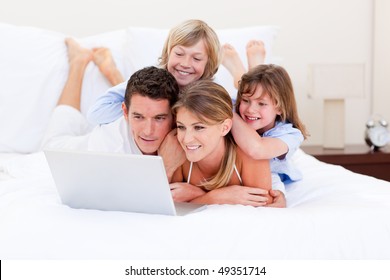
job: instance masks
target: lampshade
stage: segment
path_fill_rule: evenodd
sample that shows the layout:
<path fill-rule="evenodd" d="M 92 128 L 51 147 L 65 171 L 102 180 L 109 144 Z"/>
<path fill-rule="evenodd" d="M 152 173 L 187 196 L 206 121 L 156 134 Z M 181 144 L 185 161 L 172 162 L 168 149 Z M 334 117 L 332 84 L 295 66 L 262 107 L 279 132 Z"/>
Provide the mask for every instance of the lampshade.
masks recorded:
<path fill-rule="evenodd" d="M 311 64 L 309 67 L 309 98 L 332 99 L 363 98 L 364 97 L 365 79 L 365 69 L 364 64 Z"/>

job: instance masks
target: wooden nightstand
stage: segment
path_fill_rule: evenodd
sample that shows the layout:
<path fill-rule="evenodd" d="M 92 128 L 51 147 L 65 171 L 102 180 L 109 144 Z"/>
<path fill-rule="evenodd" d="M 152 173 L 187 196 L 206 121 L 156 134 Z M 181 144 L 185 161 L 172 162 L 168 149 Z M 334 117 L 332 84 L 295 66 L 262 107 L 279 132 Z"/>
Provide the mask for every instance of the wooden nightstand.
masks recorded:
<path fill-rule="evenodd" d="M 388 181 L 390 181 L 390 147 L 387 146 L 377 151 L 371 151 L 369 147 L 365 145 L 348 145 L 343 149 L 325 149 L 320 146 L 301 146 L 302 150 L 320 160 L 327 163 L 340 165 L 354 172 L 371 176 Z"/>

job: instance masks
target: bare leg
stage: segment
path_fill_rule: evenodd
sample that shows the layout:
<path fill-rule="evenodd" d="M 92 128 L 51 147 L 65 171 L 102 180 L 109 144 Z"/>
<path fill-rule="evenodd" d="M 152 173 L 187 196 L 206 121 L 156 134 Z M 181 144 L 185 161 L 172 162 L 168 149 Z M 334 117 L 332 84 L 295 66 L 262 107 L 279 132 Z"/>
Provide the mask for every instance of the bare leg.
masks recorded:
<path fill-rule="evenodd" d="M 265 55 L 265 49 L 264 44 L 262 41 L 258 40 L 253 40 L 249 41 L 246 47 L 247 56 L 248 60 L 248 69 L 251 69 L 256 66 L 264 63 Z"/>
<path fill-rule="evenodd" d="M 118 69 L 117 68 L 110 51 L 108 48 L 94 48 L 93 51 L 93 60 L 94 62 L 98 67 L 101 73 L 107 78 L 110 83 L 114 86 L 124 81 L 124 79 L 122 75 Z"/>
<path fill-rule="evenodd" d="M 68 79 L 64 87 L 58 102 L 58 105 L 68 105 L 80 110 L 81 91 L 84 74 L 87 65 L 92 59 L 92 52 L 88 49 L 81 47 L 74 39 L 70 38 L 66 38 L 65 43 L 67 46 L 68 51 L 69 71 Z"/>
<path fill-rule="evenodd" d="M 235 87 L 238 88 L 238 84 L 242 76 L 246 71 L 246 70 L 237 52 L 232 45 L 228 44 L 226 44 L 222 46 L 222 65 L 225 66 L 230 73 L 233 77 Z"/>

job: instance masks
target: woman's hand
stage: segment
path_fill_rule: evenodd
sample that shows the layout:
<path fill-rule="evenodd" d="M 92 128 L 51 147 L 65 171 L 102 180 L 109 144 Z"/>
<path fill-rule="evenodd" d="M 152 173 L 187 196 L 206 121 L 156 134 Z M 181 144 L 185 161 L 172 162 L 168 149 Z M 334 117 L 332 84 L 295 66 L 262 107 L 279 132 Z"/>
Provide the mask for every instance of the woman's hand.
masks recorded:
<path fill-rule="evenodd" d="M 286 208 L 286 199 L 284 193 L 280 191 L 276 190 L 272 190 L 271 189 L 270 194 L 273 198 L 273 202 L 265 206 L 269 207 L 282 208 Z"/>
<path fill-rule="evenodd" d="M 213 190 L 191 201 L 192 202 L 207 204 L 235 204 L 248 205 L 257 207 L 266 205 L 269 199 L 265 196 L 269 194 L 268 191 L 260 188 L 246 187 L 244 186 L 234 185 Z"/>
<path fill-rule="evenodd" d="M 186 156 L 184 151 L 179 143 L 177 139 L 177 131 L 178 130 L 174 129 L 168 133 L 160 146 L 158 150 L 158 154 L 163 158 L 164 164 L 169 182 L 171 182 L 172 176 L 176 169 L 180 167 L 186 160 Z"/>
<path fill-rule="evenodd" d="M 177 183 L 170 183 L 171 193 L 174 201 L 179 202 L 187 202 L 191 201 L 196 198 L 205 194 L 205 191 L 204 191 L 200 188 L 192 185 L 188 183 L 184 183 L 181 182 Z"/>

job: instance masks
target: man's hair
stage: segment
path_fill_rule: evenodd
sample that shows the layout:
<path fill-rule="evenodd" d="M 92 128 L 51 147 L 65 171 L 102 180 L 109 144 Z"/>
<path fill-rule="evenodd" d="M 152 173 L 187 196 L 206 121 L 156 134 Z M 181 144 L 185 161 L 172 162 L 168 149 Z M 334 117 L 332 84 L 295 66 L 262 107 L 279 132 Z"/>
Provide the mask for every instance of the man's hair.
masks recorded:
<path fill-rule="evenodd" d="M 173 76 L 168 71 L 164 69 L 152 66 L 150 67 L 146 67 L 133 73 L 128 81 L 125 94 L 125 104 L 127 109 L 129 109 L 131 101 L 131 97 L 136 94 L 150 98 L 156 100 L 162 100 L 167 99 L 169 102 L 171 108 L 178 99 L 179 87 L 177 82 Z"/>

